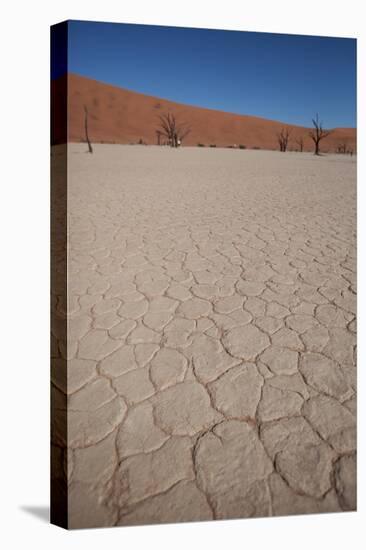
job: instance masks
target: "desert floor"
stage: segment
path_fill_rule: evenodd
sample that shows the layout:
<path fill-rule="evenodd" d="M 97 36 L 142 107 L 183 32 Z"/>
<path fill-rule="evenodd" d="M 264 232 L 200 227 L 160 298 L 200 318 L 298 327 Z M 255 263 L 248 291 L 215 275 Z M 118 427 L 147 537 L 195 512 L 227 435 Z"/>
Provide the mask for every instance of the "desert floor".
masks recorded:
<path fill-rule="evenodd" d="M 93 155 L 87 154 L 85 143 L 69 145 L 69 292 L 68 375 L 69 515 L 71 527 L 103 526 L 353 510 L 356 505 L 356 370 L 355 366 L 356 322 L 356 157 L 223 149 L 95 145 Z"/>

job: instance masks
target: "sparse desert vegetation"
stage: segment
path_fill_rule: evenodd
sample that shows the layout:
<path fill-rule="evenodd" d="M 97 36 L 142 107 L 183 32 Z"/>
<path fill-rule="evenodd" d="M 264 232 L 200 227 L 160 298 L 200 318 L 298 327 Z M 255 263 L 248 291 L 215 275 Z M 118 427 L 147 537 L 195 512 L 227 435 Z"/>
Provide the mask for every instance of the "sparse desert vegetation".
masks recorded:
<path fill-rule="evenodd" d="M 292 143 L 301 150 L 297 140 L 303 138 L 303 152 L 315 151 L 315 145 L 308 133 L 316 131 L 310 119 L 308 127 L 293 127 L 269 120 L 217 111 L 208 111 L 204 109 L 182 105 L 162 99 L 146 96 L 97 82 L 91 83 L 89 79 L 75 75 L 69 75 L 68 81 L 70 117 L 69 130 L 69 138 L 71 142 L 78 142 L 85 137 L 84 105 L 88 106 L 89 115 L 88 122 L 88 133 L 92 143 L 138 143 L 140 138 L 149 145 L 155 144 L 159 145 L 176 143 L 166 118 L 162 129 L 159 116 L 174 116 L 176 125 L 185 127 L 190 130 L 187 135 L 182 134 L 180 139 L 183 146 L 195 146 L 199 143 L 208 145 L 215 144 L 218 148 L 244 143 L 249 150 L 257 147 L 264 150 L 279 150 L 278 135 L 284 127 L 292 131 L 288 146 Z M 340 143 L 347 142 L 347 150 L 356 152 L 356 133 L 354 128 L 339 128 L 327 135 L 325 150 L 335 153 Z M 56 111 L 52 139 L 52 143 L 58 143 L 62 136 L 57 133 L 63 124 L 57 122 L 58 113 Z M 57 95 L 64 85 L 62 78 L 52 84 L 52 94 Z M 124 107 L 123 114 L 120 106 Z"/>

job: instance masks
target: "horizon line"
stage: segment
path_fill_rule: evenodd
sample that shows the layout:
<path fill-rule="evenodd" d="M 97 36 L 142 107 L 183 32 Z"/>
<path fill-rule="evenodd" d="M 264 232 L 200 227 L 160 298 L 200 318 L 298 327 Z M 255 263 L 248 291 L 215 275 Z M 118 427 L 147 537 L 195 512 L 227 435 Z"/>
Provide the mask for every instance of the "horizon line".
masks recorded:
<path fill-rule="evenodd" d="M 71 71 L 66 71 L 62 74 L 50 80 L 55 81 L 67 75 L 70 75 L 92 81 L 115 88 L 147 97 L 170 102 L 181 106 L 185 106 L 198 109 L 203 109 L 209 111 L 225 113 L 236 116 L 256 118 L 262 120 L 283 124 L 285 126 L 290 126 L 300 128 L 311 129 L 313 126 L 306 126 L 296 123 L 291 123 L 258 115 L 245 113 L 240 113 L 232 111 L 228 111 L 223 109 L 215 109 L 200 105 L 189 103 L 183 103 L 170 98 L 152 95 L 135 89 L 128 88 L 102 80 L 99 80 L 95 78 Z M 340 126 L 326 127 L 323 129 L 332 130 L 357 130 L 357 125 L 355 126 Z M 314 113 L 313 117 L 316 117 L 317 112 Z"/>

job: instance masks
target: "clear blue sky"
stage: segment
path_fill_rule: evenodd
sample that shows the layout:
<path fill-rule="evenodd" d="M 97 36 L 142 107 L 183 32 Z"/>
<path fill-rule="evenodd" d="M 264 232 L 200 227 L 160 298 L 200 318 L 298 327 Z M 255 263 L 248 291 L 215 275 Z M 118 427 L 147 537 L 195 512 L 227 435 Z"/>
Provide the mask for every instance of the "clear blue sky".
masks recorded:
<path fill-rule="evenodd" d="M 317 111 L 326 127 L 356 127 L 356 39 L 330 38 L 260 33 L 196 29 L 124 24 L 71 21 L 69 25 L 69 43 L 68 71 L 135 91 L 184 103 L 237 113 L 254 115 L 300 125 L 310 126 L 312 118 Z M 54 77 L 65 69 L 56 65 L 53 72 Z"/>

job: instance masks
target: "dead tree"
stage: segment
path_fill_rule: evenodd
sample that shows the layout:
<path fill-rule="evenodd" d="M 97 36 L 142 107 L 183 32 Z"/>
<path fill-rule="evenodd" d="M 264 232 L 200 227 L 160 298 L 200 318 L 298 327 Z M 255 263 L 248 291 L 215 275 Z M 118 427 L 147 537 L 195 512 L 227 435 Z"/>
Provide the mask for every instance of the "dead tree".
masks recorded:
<path fill-rule="evenodd" d="M 175 115 L 169 113 L 159 116 L 160 125 L 157 132 L 166 137 L 169 145 L 172 147 L 176 148 L 180 146 L 184 138 L 188 135 L 191 130 L 185 123 L 178 123 Z"/>
<path fill-rule="evenodd" d="M 301 135 L 301 137 L 295 140 L 296 144 L 299 146 L 300 152 L 303 152 L 304 144 L 304 139 Z"/>
<path fill-rule="evenodd" d="M 157 145 L 160 145 L 161 143 L 161 138 L 162 132 L 159 130 L 156 131 L 157 141 Z"/>
<path fill-rule="evenodd" d="M 280 133 L 277 134 L 277 138 L 281 153 L 282 152 L 286 152 L 288 145 L 288 143 L 291 132 L 292 131 L 287 128 L 282 128 L 280 132 Z"/>
<path fill-rule="evenodd" d="M 88 151 L 89 153 L 93 153 L 93 149 L 89 139 L 88 130 L 88 111 L 86 106 L 84 104 L 85 117 L 84 122 L 85 120 L 85 135 L 86 141 L 88 145 Z"/>
<path fill-rule="evenodd" d="M 327 130 L 323 129 L 322 121 L 321 123 L 319 120 L 318 112 L 315 119 L 312 119 L 312 124 L 313 122 L 314 129 L 309 132 L 309 137 L 313 140 L 315 148 L 314 152 L 315 156 L 320 154 L 320 142 L 324 139 L 331 134 L 331 130 Z"/>
<path fill-rule="evenodd" d="M 345 142 L 341 143 L 340 143 L 337 148 L 337 153 L 342 154 L 346 154 L 347 152 L 347 143 Z"/>

